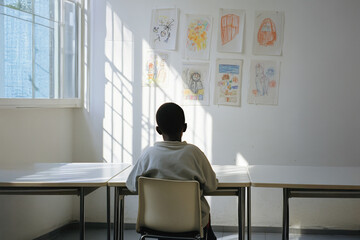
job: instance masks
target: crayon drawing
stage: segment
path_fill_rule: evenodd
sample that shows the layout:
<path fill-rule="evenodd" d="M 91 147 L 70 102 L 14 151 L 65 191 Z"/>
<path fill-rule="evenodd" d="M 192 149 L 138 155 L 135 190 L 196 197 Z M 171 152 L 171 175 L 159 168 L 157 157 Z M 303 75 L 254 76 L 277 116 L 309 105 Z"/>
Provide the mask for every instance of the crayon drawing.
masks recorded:
<path fill-rule="evenodd" d="M 145 74 L 143 82 L 143 86 L 156 86 L 167 87 L 168 82 L 167 79 L 169 74 L 168 63 L 169 57 L 167 53 L 149 51 L 147 57 L 145 64 Z"/>
<path fill-rule="evenodd" d="M 284 12 L 272 12 L 266 11 L 264 12 L 256 12 L 255 21 L 254 41 L 253 46 L 253 54 L 270 55 L 282 55 L 283 36 L 284 16 Z"/>
<path fill-rule="evenodd" d="M 150 37 L 150 44 L 152 48 L 156 49 L 160 49 L 175 50 L 176 48 L 177 31 L 178 23 L 178 11 L 175 7 L 171 9 L 154 9 L 152 12 L 151 26 Z"/>
<path fill-rule="evenodd" d="M 209 59 L 210 50 L 210 46 L 212 26 L 212 20 L 211 16 L 187 15 L 186 22 L 186 39 L 185 58 L 202 59 Z"/>
<path fill-rule="evenodd" d="M 245 19 L 245 11 L 241 10 L 231 9 L 219 9 L 219 25 L 217 47 L 219 52 L 242 52 L 243 44 L 244 27 Z"/>
<path fill-rule="evenodd" d="M 183 66 L 182 76 L 183 84 L 183 99 L 185 105 L 209 105 L 209 79 L 208 81 L 209 75 L 209 63 L 184 63 Z"/>
<path fill-rule="evenodd" d="M 278 101 L 279 78 L 280 64 L 276 61 L 262 61 L 257 60 L 251 62 L 250 75 L 250 86 L 248 96 L 248 103 L 260 104 L 277 105 Z"/>
<path fill-rule="evenodd" d="M 241 102 L 241 84 L 242 64 L 242 60 L 232 60 L 217 60 L 216 67 L 215 96 L 214 100 L 214 104 L 225 105 L 240 106 Z"/>

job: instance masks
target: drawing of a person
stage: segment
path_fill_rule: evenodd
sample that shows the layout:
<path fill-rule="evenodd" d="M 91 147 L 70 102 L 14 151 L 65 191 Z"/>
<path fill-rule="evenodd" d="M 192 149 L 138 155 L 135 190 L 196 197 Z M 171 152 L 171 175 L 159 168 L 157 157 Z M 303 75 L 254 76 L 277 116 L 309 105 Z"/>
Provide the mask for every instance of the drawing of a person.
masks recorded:
<path fill-rule="evenodd" d="M 160 60 L 160 62 L 157 74 L 157 81 L 156 79 L 157 84 L 164 84 L 166 80 L 166 68 L 165 64 L 163 60 Z"/>
<path fill-rule="evenodd" d="M 265 74 L 264 72 L 264 68 L 261 64 L 257 63 L 255 67 L 255 81 L 257 92 L 258 95 L 261 96 L 268 95 L 269 79 Z"/>
<path fill-rule="evenodd" d="M 190 72 L 190 77 L 188 86 L 191 91 L 195 94 L 197 94 L 199 90 L 203 89 L 203 85 L 201 81 L 201 74 L 198 72 L 192 72 L 191 74 Z"/>

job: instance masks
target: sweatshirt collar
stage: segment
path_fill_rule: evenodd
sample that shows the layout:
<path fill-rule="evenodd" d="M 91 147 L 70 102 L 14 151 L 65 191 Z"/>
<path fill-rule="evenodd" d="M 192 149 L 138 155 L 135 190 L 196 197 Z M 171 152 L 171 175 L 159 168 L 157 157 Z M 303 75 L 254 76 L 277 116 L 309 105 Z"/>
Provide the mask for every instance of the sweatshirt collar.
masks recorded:
<path fill-rule="evenodd" d="M 185 141 L 180 142 L 178 141 L 158 141 L 160 142 L 156 142 L 155 145 L 162 146 L 178 146 L 185 145 L 188 143 Z"/>

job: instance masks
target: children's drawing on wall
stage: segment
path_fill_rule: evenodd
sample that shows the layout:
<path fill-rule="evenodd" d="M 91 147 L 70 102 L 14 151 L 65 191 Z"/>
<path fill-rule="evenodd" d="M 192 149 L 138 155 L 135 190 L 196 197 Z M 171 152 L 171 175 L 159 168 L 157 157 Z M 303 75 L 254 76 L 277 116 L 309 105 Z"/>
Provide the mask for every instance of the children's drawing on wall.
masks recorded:
<path fill-rule="evenodd" d="M 278 103 L 279 76 L 280 67 L 280 63 L 276 61 L 268 61 L 254 60 L 251 62 L 250 75 L 250 84 L 248 96 L 248 103 L 258 104 L 277 105 Z"/>
<path fill-rule="evenodd" d="M 209 59 L 210 49 L 211 36 L 212 26 L 212 17 L 210 16 L 186 15 L 186 29 L 185 38 L 186 36 L 185 58 L 200 59 L 205 59 L 205 60 Z"/>
<path fill-rule="evenodd" d="M 226 59 L 228 60 L 222 59 L 223 60 L 218 59 L 216 65 L 216 70 L 215 93 L 214 104 L 225 105 L 240 106 L 241 102 L 241 86 L 242 64 L 242 60 L 234 60 Z"/>
<path fill-rule="evenodd" d="M 284 32 L 283 33 L 284 25 L 284 12 L 272 11 L 264 11 L 260 12 L 258 10 L 255 14 L 255 28 L 254 32 L 253 53 L 263 55 L 282 55 L 283 38 Z"/>
<path fill-rule="evenodd" d="M 184 63 L 182 73 L 183 87 L 184 85 L 183 92 L 183 99 L 185 105 L 209 105 L 209 63 Z"/>
<path fill-rule="evenodd" d="M 242 52 L 243 44 L 244 27 L 245 19 L 245 11 L 241 10 L 231 9 L 219 9 L 219 22 L 217 48 L 219 52 Z"/>
<path fill-rule="evenodd" d="M 159 52 L 149 51 L 145 62 L 145 75 L 143 79 L 143 86 L 154 86 L 167 87 L 168 83 L 169 74 L 169 70 L 168 66 L 169 56 L 167 53 Z"/>
<path fill-rule="evenodd" d="M 178 25 L 178 9 L 174 8 L 168 9 L 153 9 L 152 14 L 150 34 L 150 46 L 155 49 L 160 49 L 175 50 L 176 48 L 177 31 Z"/>

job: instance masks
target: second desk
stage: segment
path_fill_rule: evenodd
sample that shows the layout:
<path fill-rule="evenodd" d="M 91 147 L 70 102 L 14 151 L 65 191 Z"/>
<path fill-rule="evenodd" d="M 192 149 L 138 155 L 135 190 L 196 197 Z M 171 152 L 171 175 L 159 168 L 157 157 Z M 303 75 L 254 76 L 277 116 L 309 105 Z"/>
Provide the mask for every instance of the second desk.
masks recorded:
<path fill-rule="evenodd" d="M 250 188 L 250 181 L 246 167 L 231 165 L 212 165 L 213 168 L 219 181 L 218 187 L 216 191 L 205 195 L 210 196 L 238 196 L 238 225 L 239 239 L 241 240 L 245 239 L 245 207 L 247 210 L 247 218 L 248 226 L 247 230 L 248 234 L 248 239 L 251 239 L 251 210 L 250 199 L 251 195 Z M 119 239 L 123 240 L 124 230 L 124 197 L 127 195 L 135 195 L 126 188 L 126 180 L 133 167 L 130 167 L 109 181 L 107 186 L 115 187 L 115 201 L 114 205 L 115 211 L 114 218 L 114 239 L 118 240 Z M 247 205 L 245 201 L 245 190 L 247 193 Z"/>

